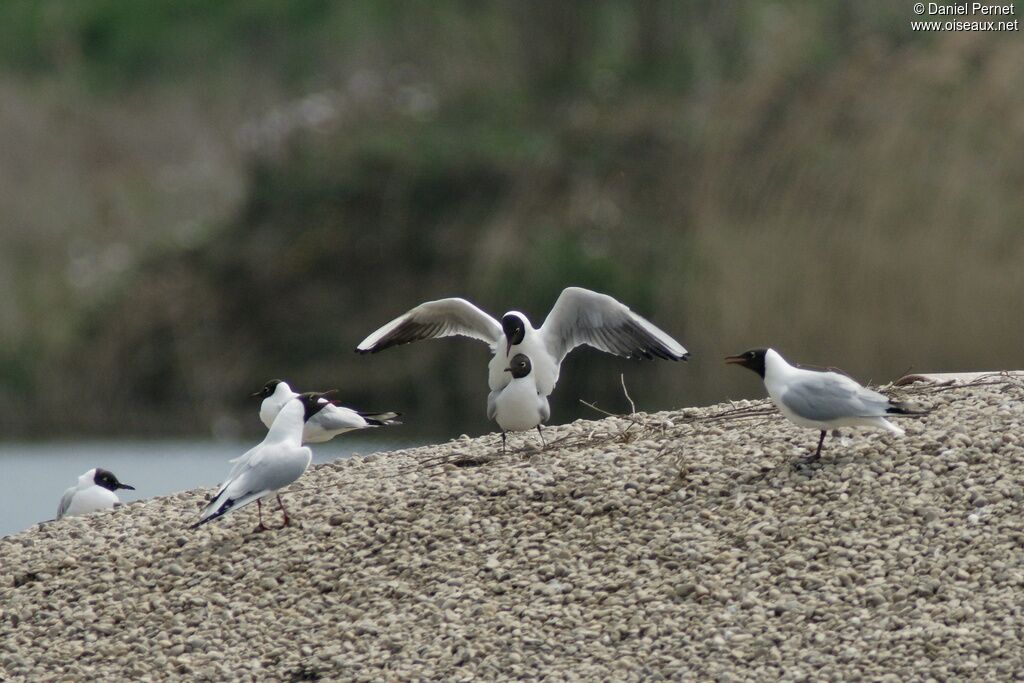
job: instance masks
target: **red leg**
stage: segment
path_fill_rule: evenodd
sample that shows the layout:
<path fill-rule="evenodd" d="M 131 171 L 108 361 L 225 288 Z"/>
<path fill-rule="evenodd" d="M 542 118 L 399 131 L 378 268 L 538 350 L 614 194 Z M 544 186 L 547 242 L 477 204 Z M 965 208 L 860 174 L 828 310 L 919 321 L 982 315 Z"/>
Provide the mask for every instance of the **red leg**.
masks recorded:
<path fill-rule="evenodd" d="M 820 457 L 823 443 L 827 434 L 826 430 L 822 430 L 821 432 L 819 441 L 815 453 L 809 457 L 805 459 L 805 462 L 812 462 L 817 461 Z"/>
<path fill-rule="evenodd" d="M 259 523 L 254 532 L 260 532 L 270 530 L 264 523 L 262 519 L 262 504 L 260 499 L 257 499 L 258 511 L 259 519 Z"/>
<path fill-rule="evenodd" d="M 283 515 L 283 526 L 290 526 L 290 518 L 283 504 L 280 494 L 277 494 L 277 500 Z"/>

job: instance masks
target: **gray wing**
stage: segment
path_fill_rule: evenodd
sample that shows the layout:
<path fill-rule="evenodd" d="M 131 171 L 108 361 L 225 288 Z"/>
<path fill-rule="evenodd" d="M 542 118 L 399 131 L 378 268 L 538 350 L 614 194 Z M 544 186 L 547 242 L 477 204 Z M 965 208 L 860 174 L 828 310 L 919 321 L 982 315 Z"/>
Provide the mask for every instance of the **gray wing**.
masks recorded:
<path fill-rule="evenodd" d="M 488 420 L 494 420 L 496 413 L 496 400 L 503 389 L 499 389 L 489 392 L 487 399 L 487 416 Z"/>
<path fill-rule="evenodd" d="M 249 466 L 249 462 L 253 455 L 259 449 L 262 443 L 248 450 L 242 455 L 228 461 L 233 465 L 231 470 L 227 476 L 219 486 L 213 497 L 215 499 L 221 495 L 230 483 L 244 471 Z"/>
<path fill-rule="evenodd" d="M 295 458 L 281 459 L 279 447 L 260 444 L 238 459 L 230 477 L 222 483 L 217 492 L 204 509 L 200 519 L 200 523 L 220 516 L 231 510 L 236 510 L 298 479 L 309 464 L 308 458 L 300 469 Z M 301 448 L 297 452 L 311 458 L 311 451 L 307 448 Z M 225 501 L 233 501 L 230 507 L 224 508 Z"/>
<path fill-rule="evenodd" d="M 325 406 L 309 419 L 318 425 L 326 431 L 362 429 L 371 426 L 364 418 L 355 411 L 349 408 L 332 404 Z"/>
<path fill-rule="evenodd" d="M 780 397 L 781 401 L 796 414 L 806 419 L 825 422 L 849 417 L 872 417 L 885 415 L 890 406 L 888 397 L 859 385 L 852 379 L 832 372 L 816 373 L 810 377 L 793 382 Z"/>
<path fill-rule="evenodd" d="M 562 292 L 540 330 L 548 350 L 559 362 L 573 349 L 582 344 L 587 344 L 603 351 L 621 356 L 653 359 L 684 360 L 688 355 L 686 349 L 669 335 L 612 297 L 577 287 L 569 287 Z"/>
<path fill-rule="evenodd" d="M 383 326 L 371 334 L 357 346 L 356 353 L 374 353 L 390 347 L 419 340 L 459 335 L 481 340 L 493 347 L 502 335 L 501 325 L 492 317 L 466 300 L 459 298 L 449 298 L 421 304 Z"/>
<path fill-rule="evenodd" d="M 56 519 L 61 519 L 67 512 L 71 504 L 76 488 L 74 487 L 69 487 L 64 493 L 61 499 L 58 507 Z"/>

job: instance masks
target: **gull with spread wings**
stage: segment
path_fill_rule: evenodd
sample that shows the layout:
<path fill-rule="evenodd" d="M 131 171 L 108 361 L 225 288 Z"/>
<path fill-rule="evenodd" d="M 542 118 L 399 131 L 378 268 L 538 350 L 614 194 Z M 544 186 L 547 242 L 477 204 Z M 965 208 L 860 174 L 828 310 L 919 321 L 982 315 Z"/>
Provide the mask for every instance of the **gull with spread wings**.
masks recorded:
<path fill-rule="evenodd" d="M 423 303 L 373 332 L 356 347 L 357 353 L 375 353 L 391 347 L 420 340 L 460 335 L 480 340 L 488 344 L 494 355 L 489 364 L 490 404 L 513 378 L 507 370 L 516 354 L 522 354 L 530 359 L 538 394 L 545 397 L 551 394 L 558 380 L 560 365 L 567 354 L 575 348 L 585 344 L 602 351 L 629 358 L 686 360 L 689 355 L 685 348 L 669 335 L 610 296 L 577 287 L 568 287 L 562 292 L 543 324 L 538 328 L 533 327 L 526 315 L 517 311 L 509 311 L 498 321 L 465 299 L 449 298 Z"/>

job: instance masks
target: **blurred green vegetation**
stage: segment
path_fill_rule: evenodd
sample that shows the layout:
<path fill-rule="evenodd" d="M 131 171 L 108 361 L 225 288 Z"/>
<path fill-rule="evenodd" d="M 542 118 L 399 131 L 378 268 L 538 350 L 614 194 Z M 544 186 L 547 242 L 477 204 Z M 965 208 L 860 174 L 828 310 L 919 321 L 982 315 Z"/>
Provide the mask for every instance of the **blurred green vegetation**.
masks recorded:
<path fill-rule="evenodd" d="M 5 65 L 36 78 L 49 78 L 56 74 L 77 80 L 102 91 L 114 91 L 154 81 L 185 78 L 192 71 L 221 66 L 226 62 L 257 65 L 279 79 L 301 78 L 315 71 L 317 58 L 336 40 L 352 37 L 345 33 L 344 3 L 333 3 L 328 0 L 251 0 L 247 2 L 211 2 L 207 0 L 155 0 L 151 3 L 128 0 L 91 0 L 84 2 L 64 2 L 60 0 L 14 0 L 3 7 L 3 21 L 0 25 L 0 55 Z M 361 29 L 372 28 L 374 20 L 373 4 L 364 4 L 357 20 Z"/>
<path fill-rule="evenodd" d="M 260 428 L 247 395 L 275 376 L 304 389 L 336 387 L 356 407 L 405 411 L 409 432 L 447 435 L 485 430 L 486 350 L 476 341 L 426 342 L 363 358 L 351 350 L 369 331 L 425 299 L 464 295 L 496 315 L 516 307 L 539 325 L 563 286 L 580 285 L 611 293 L 677 336 L 695 355 L 688 365 L 633 363 L 582 350 L 569 357 L 553 405 L 555 423 L 591 415 L 579 398 L 618 412 L 627 408 L 617 377 L 622 372 L 639 409 L 653 410 L 763 393 L 754 380 L 719 365 L 724 354 L 771 343 L 796 360 L 843 367 L 863 380 L 885 381 L 907 369 L 1019 368 L 1024 319 L 1014 315 L 1024 283 L 1022 223 L 1024 47 L 1016 34 L 914 34 L 909 7 L 886 1 L 723 1 L 397 2 L 125 0 L 9 1 L 0 6 L 0 249 L 0 404 L 11 420 L 8 435 L 52 434 L 54 413 L 67 433 L 203 433 L 227 424 L 252 433 Z"/>

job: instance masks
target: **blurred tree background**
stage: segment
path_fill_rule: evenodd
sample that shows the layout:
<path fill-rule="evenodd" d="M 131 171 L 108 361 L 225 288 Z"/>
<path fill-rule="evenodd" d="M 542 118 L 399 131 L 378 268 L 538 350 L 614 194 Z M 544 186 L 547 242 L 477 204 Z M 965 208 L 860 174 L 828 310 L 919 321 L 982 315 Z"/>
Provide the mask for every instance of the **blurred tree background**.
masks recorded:
<path fill-rule="evenodd" d="M 622 412 L 621 372 L 639 409 L 654 410 L 764 394 L 753 377 L 720 364 L 726 354 L 769 343 L 798 361 L 843 367 L 862 380 L 887 381 L 907 370 L 1013 369 L 1022 366 L 1024 267 L 1024 44 L 1019 33 L 913 33 L 909 2 L 689 0 L 358 1 L 298 0 L 8 0 L 0 6 L 0 404 L 8 436 L 209 434 L 215 425 L 257 433 L 253 393 L 269 378 L 283 377 L 302 389 L 338 387 L 352 406 L 405 411 L 409 432 L 440 437 L 485 431 L 486 349 L 472 340 L 425 342 L 363 358 L 351 351 L 366 334 L 424 299 L 464 295 L 495 315 L 517 307 L 539 324 L 562 288 L 573 283 L 612 294 L 678 337 L 694 354 L 690 364 L 639 363 L 581 350 L 569 358 L 553 403 L 553 423 L 594 415 L 578 399 Z"/>

